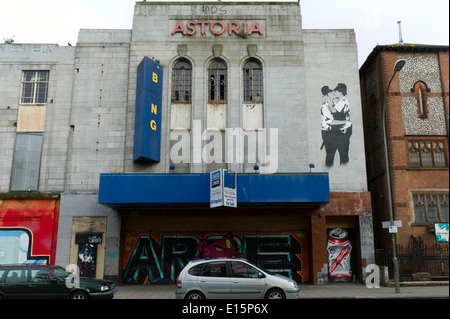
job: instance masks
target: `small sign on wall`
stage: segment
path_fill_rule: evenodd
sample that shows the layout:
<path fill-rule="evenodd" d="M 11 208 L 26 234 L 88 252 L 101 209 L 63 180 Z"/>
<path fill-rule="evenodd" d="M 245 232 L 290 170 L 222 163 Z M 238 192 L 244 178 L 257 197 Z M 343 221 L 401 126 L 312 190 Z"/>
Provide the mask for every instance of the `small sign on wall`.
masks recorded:
<path fill-rule="evenodd" d="M 102 242 L 102 234 L 100 233 L 91 233 L 87 234 L 81 233 L 77 233 L 75 236 L 75 243 L 78 244 L 82 243 L 95 244 L 101 244 Z"/>
<path fill-rule="evenodd" d="M 435 234 L 436 238 L 436 242 L 449 242 L 449 223 L 435 223 L 434 226 Z"/>
<path fill-rule="evenodd" d="M 231 207 L 237 207 L 237 182 L 236 173 L 234 173 L 234 188 L 228 187 L 225 186 L 225 169 L 219 169 L 210 173 L 210 208 L 218 207 L 222 206 Z"/>

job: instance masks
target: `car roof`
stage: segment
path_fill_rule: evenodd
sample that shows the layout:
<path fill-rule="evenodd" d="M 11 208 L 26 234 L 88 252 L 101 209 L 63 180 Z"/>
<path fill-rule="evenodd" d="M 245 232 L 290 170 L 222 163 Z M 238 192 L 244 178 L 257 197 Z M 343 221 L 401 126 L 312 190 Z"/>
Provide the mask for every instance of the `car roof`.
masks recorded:
<path fill-rule="evenodd" d="M 195 259 L 188 262 L 191 264 L 195 264 L 212 261 L 243 261 L 248 262 L 247 259 L 241 258 L 223 257 L 219 257 L 217 258 L 213 258 L 199 259 Z"/>
<path fill-rule="evenodd" d="M 16 268 L 29 268 L 33 267 L 46 268 L 50 268 L 55 266 L 53 265 L 35 264 L 0 264 L 0 267 L 4 267 L 9 268 L 13 267 Z"/>

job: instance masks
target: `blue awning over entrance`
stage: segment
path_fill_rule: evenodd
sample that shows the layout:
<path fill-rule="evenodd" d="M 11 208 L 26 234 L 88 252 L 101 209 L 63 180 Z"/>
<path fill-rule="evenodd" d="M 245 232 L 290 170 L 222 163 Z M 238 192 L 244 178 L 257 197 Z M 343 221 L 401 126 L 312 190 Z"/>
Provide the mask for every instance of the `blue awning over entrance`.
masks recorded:
<path fill-rule="evenodd" d="M 177 205 L 182 204 L 210 204 L 210 173 L 192 173 L 186 174 L 178 173 L 156 174 L 141 174 L 127 173 L 125 174 L 100 174 L 99 203 L 116 208 L 123 208 L 137 206 L 147 206 L 171 204 Z M 319 206 L 329 202 L 330 198 L 329 179 L 328 173 L 281 173 L 273 174 L 237 173 L 237 199 L 238 205 L 243 204 L 286 204 L 314 206 Z M 234 173 L 226 173 L 228 179 Z"/>

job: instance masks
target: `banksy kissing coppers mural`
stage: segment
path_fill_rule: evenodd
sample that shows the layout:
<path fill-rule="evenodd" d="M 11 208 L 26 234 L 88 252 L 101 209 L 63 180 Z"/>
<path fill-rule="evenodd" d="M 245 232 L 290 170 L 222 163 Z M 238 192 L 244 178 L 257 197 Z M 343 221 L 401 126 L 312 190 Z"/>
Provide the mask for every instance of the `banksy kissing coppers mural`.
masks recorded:
<path fill-rule="evenodd" d="M 325 159 L 325 163 L 327 167 L 332 167 L 337 153 L 339 155 L 340 165 L 345 165 L 349 163 L 349 154 L 350 138 L 352 134 L 352 124 L 350 120 L 351 109 L 350 108 L 350 104 L 347 98 L 347 86 L 343 83 L 339 83 L 333 90 L 328 86 L 323 86 L 321 90 L 322 94 L 322 104 L 320 108 L 321 114 L 321 119 L 322 141 L 321 150 L 325 150 L 326 154 Z"/>

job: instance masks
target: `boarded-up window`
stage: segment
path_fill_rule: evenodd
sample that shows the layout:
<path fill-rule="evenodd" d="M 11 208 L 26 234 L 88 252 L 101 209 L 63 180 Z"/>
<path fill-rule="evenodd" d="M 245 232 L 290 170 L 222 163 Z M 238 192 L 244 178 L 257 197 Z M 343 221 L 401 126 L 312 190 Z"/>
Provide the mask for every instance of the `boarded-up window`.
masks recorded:
<path fill-rule="evenodd" d="M 14 157 L 11 181 L 11 191 L 34 191 L 38 190 L 38 184 L 42 150 L 43 136 L 42 134 L 27 134 L 23 133 L 18 135 L 17 133 L 14 153 Z"/>
<path fill-rule="evenodd" d="M 38 106 L 34 105 L 30 106 L 23 105 L 19 106 L 17 128 L 17 132 L 44 132 L 45 122 L 46 106 Z"/>

